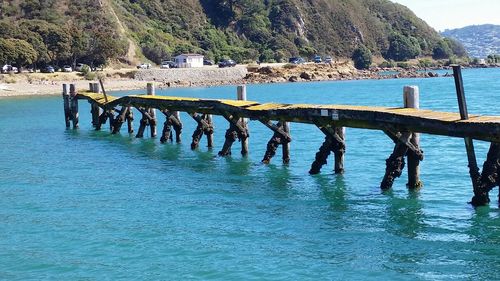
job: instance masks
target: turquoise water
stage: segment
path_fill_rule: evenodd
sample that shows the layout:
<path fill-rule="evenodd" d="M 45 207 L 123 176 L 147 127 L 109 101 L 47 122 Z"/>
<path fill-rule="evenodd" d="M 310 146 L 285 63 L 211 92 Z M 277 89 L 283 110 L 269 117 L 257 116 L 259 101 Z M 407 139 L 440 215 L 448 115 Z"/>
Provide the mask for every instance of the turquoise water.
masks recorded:
<path fill-rule="evenodd" d="M 91 130 L 89 103 L 80 101 L 81 130 L 65 130 L 61 97 L 47 97 L 0 99 L 0 280 L 378 280 L 500 280 L 500 211 L 497 205 L 497 188 L 491 192 L 492 205 L 475 210 L 467 204 L 472 195 L 463 140 L 423 134 L 421 143 L 426 157 L 421 166 L 421 176 L 425 186 L 419 193 L 406 190 L 406 172 L 395 184 L 391 192 L 382 194 L 379 187 L 385 169 L 385 160 L 392 151 L 393 143 L 381 132 L 347 128 L 346 174 L 342 176 L 333 175 L 331 159 L 320 175 L 310 176 L 308 170 L 324 137 L 318 129 L 310 125 L 292 124 L 291 164 L 282 165 L 280 150 L 269 166 L 259 163 L 272 132 L 259 123 L 251 122 L 250 157 L 241 158 L 238 143 L 234 144 L 232 157 L 220 158 L 216 156 L 221 147 L 228 124 L 221 117 L 216 117 L 215 149 L 209 152 L 204 139 L 199 150 L 191 151 L 189 145 L 195 123 L 183 114 L 184 127 L 183 144 L 160 144 L 158 139 L 135 139 L 127 134 L 115 135 Z M 262 102 L 321 103 L 396 106 L 402 105 L 402 86 L 420 85 L 422 108 L 457 111 L 453 80 L 449 78 L 308 83 L 248 86 L 248 99 Z M 470 112 L 500 115 L 500 69 L 464 70 L 465 87 Z M 158 94 L 215 98 L 235 98 L 235 87 L 163 90 Z M 475 142 L 480 164 L 484 161 L 488 143 Z"/>

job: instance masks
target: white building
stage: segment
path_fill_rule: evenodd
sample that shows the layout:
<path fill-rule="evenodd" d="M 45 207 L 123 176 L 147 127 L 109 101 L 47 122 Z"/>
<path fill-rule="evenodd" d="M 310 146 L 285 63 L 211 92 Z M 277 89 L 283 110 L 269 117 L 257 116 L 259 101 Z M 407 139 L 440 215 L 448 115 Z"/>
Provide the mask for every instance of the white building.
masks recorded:
<path fill-rule="evenodd" d="M 182 54 L 175 57 L 175 61 L 179 68 L 204 67 L 203 66 L 204 55 L 194 54 Z"/>

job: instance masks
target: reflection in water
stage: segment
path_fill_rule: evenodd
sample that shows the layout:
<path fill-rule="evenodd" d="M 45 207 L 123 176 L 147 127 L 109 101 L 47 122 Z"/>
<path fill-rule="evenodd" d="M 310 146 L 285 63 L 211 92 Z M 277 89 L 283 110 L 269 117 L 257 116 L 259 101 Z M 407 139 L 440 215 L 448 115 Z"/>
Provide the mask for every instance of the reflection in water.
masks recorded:
<path fill-rule="evenodd" d="M 500 264 L 500 210 L 485 206 L 476 209 L 471 218 L 471 224 L 467 231 L 470 237 L 474 240 L 474 244 L 470 247 L 467 250 L 472 257 L 468 265 L 471 271 L 476 273 L 475 279 L 480 280 L 500 280 L 499 266 Z"/>
<path fill-rule="evenodd" d="M 291 187 L 292 183 L 291 179 L 290 178 L 290 172 L 289 167 L 285 165 L 277 166 L 273 164 L 268 164 L 267 167 L 265 176 L 271 186 L 280 189 L 287 189 Z"/>
<path fill-rule="evenodd" d="M 329 210 L 336 212 L 346 212 L 348 209 L 348 204 L 346 198 L 346 184 L 343 175 L 338 175 L 334 176 L 333 181 L 331 175 L 318 174 L 313 176 L 314 179 L 318 185 L 319 189 L 325 199 L 329 204 Z"/>
<path fill-rule="evenodd" d="M 392 194 L 388 194 L 389 200 L 387 203 L 387 213 L 390 218 L 386 224 L 387 231 L 401 237 L 412 238 L 416 238 L 419 234 L 423 232 L 426 225 L 424 221 L 425 219 L 422 203 L 418 198 L 418 191 L 410 191 L 406 199 L 398 198 Z"/>
<path fill-rule="evenodd" d="M 251 173 L 251 169 L 254 165 L 255 164 L 246 157 L 238 158 L 235 159 L 229 156 L 230 157 L 224 157 L 224 159 L 227 164 L 226 166 L 228 174 L 233 175 L 238 175 L 247 176 Z"/>

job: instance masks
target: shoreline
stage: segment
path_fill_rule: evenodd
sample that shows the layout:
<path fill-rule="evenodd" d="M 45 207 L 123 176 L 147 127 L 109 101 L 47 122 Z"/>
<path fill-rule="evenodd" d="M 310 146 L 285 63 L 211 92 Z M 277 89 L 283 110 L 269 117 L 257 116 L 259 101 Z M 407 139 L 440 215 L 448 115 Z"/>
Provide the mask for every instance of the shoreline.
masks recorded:
<path fill-rule="evenodd" d="M 449 77 L 453 77 L 452 72 L 447 75 L 439 75 L 434 71 L 447 70 L 450 68 L 426 69 L 378 68 L 374 70 L 356 70 L 348 64 L 340 63 L 335 65 L 314 65 L 285 67 L 259 66 L 247 66 L 248 72 L 243 78 L 223 81 L 211 81 L 207 79 L 202 79 L 195 82 L 191 81 L 178 81 L 172 82 L 158 81 L 154 79 L 136 79 L 132 77 L 123 78 L 120 74 L 106 78 L 104 82 L 107 92 L 146 89 L 147 82 L 155 82 L 158 89 L 198 87 L 211 87 L 247 84 L 264 84 L 333 81 L 374 80 Z M 43 77 L 39 80 L 25 79 L 24 81 L 6 82 L 5 76 L 9 77 L 9 74 L 0 74 L 0 98 L 51 96 L 61 95 L 63 83 L 75 83 L 78 91 L 86 91 L 93 80 L 75 79 L 76 75 L 71 76 L 63 75 L 57 79 L 49 77 Z M 13 75 L 23 75 L 22 73 Z"/>

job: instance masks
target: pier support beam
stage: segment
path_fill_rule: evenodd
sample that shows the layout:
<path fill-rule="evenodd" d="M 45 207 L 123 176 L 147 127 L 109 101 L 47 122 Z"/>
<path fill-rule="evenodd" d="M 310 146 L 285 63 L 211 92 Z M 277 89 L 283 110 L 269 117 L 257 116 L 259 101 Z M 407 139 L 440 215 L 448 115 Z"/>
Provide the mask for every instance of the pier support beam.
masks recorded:
<path fill-rule="evenodd" d="M 120 132 L 122 125 L 126 120 L 129 113 L 130 107 L 126 106 L 122 106 L 121 110 L 119 111 L 119 115 L 115 118 L 112 130 L 112 134 L 116 134 Z"/>
<path fill-rule="evenodd" d="M 127 109 L 126 119 L 127 123 L 128 132 L 129 134 L 133 134 L 134 132 L 133 124 L 134 116 L 133 112 L 132 107 L 128 106 Z"/>
<path fill-rule="evenodd" d="M 249 138 L 248 121 L 246 118 L 239 118 L 238 116 L 234 116 L 228 113 L 223 112 L 222 115 L 230 124 L 230 126 L 225 135 L 225 141 L 223 147 L 218 154 L 220 156 L 227 156 L 232 154 L 231 149 L 234 142 L 238 139 L 241 143 L 241 152 L 242 156 L 247 156 L 249 152 L 249 147 L 248 142 Z M 247 96 L 246 85 L 241 85 L 237 87 L 237 100 L 242 100 L 247 101 Z"/>
<path fill-rule="evenodd" d="M 78 99 L 76 89 L 76 85 L 74 84 L 70 84 L 69 87 L 70 103 L 70 107 L 71 117 L 73 124 L 73 129 L 75 129 L 79 128 L 79 124 Z"/>
<path fill-rule="evenodd" d="M 157 136 L 157 127 L 156 110 L 153 108 L 149 108 L 148 110 L 151 117 L 148 124 L 149 124 L 150 128 L 151 136 L 153 138 Z M 155 96 L 155 87 L 154 83 L 147 83 L 147 95 L 154 96 Z"/>
<path fill-rule="evenodd" d="M 173 141 L 172 126 L 176 133 L 176 142 L 180 144 L 180 137 L 182 129 L 182 124 L 180 120 L 179 113 L 180 112 L 170 112 L 170 111 L 166 109 L 161 111 L 166 117 L 166 122 L 165 120 L 164 124 L 161 140 L 160 138 L 161 143 L 165 143 L 168 141 Z"/>
<path fill-rule="evenodd" d="M 189 115 L 196 121 L 198 125 L 193 134 L 192 137 L 191 149 L 197 149 L 200 141 L 204 133 L 207 136 L 208 148 L 213 148 L 213 134 L 214 130 L 212 122 L 212 116 L 207 114 L 200 115 L 202 114 L 193 113 Z"/>
<path fill-rule="evenodd" d="M 232 154 L 231 149 L 232 146 L 235 141 L 238 140 L 242 143 L 242 147 L 241 154 L 245 157 L 248 153 L 248 147 L 245 141 L 249 138 L 249 133 L 245 122 L 243 118 L 240 118 L 236 116 L 233 116 L 227 113 L 222 113 L 223 117 L 231 124 L 225 135 L 225 140 L 222 150 L 217 154 L 220 156 L 228 156 Z"/>
<path fill-rule="evenodd" d="M 483 169 L 478 181 L 474 186 L 474 195 L 470 203 L 474 206 L 481 206 L 486 205 L 490 202 L 489 193 L 495 186 L 500 186 L 500 143 L 492 143 L 488 152 L 486 160 L 483 165 Z M 499 205 L 500 203 L 500 193 L 499 195 Z"/>
<path fill-rule="evenodd" d="M 411 149 L 407 151 L 408 169 L 408 182 L 407 186 L 411 189 L 417 189 L 423 186 L 420 180 L 420 171 L 419 164 L 423 159 L 421 151 L 419 148 L 420 146 L 420 133 L 412 133 L 410 140 L 409 140 L 412 145 L 417 148 L 419 153 L 416 153 L 416 151 Z M 405 108 L 410 108 L 419 109 L 419 88 L 416 86 L 404 86 L 404 104 Z"/>
<path fill-rule="evenodd" d="M 390 156 L 386 161 L 386 171 L 383 179 L 381 183 L 381 190 L 387 190 L 392 188 L 395 179 L 401 176 L 403 170 L 405 165 L 405 156 L 407 157 L 408 163 L 408 183 L 407 185 L 409 189 L 416 189 L 422 186 L 420 179 L 419 164 L 423 159 L 423 152 L 420 148 L 420 137 L 418 133 L 412 132 L 400 132 L 395 128 L 388 126 L 383 130 L 395 143 L 395 147 L 392 154 Z M 405 108 L 412 108 L 419 109 L 419 89 L 415 86 L 405 86 L 403 96 Z"/>
<path fill-rule="evenodd" d="M 141 118 L 139 127 L 138 131 L 136 135 L 136 138 L 143 138 L 144 134 L 144 132 L 147 126 L 152 124 L 156 124 L 156 119 L 153 118 L 150 114 L 150 113 L 149 109 L 141 107 L 137 107 L 136 109 L 142 114 L 142 118 Z"/>
<path fill-rule="evenodd" d="M 333 152 L 335 156 L 334 170 L 336 174 L 342 174 L 344 171 L 344 167 L 345 141 L 345 129 L 341 127 L 322 126 L 318 126 L 321 131 L 325 134 L 325 140 L 319 150 L 316 154 L 315 160 L 312 164 L 309 173 L 312 174 L 319 174 L 323 165 L 327 164 L 327 159 L 331 152 Z"/>
<path fill-rule="evenodd" d="M 268 141 L 266 152 L 263 158 L 262 163 L 269 164 L 271 160 L 274 156 L 279 145 L 286 145 L 291 142 L 291 138 L 289 133 L 289 129 L 286 128 L 285 121 L 280 121 L 275 124 L 268 120 L 262 120 L 258 120 L 265 125 L 274 132 L 273 137 Z M 290 159 L 288 155 L 283 154 L 283 163 L 288 164 Z M 289 148 L 286 149 L 289 151 Z"/>
<path fill-rule="evenodd" d="M 62 87 L 62 94 L 63 100 L 64 112 L 65 122 L 66 128 L 70 128 L 71 113 L 70 108 L 70 98 L 68 84 L 63 84 Z"/>

